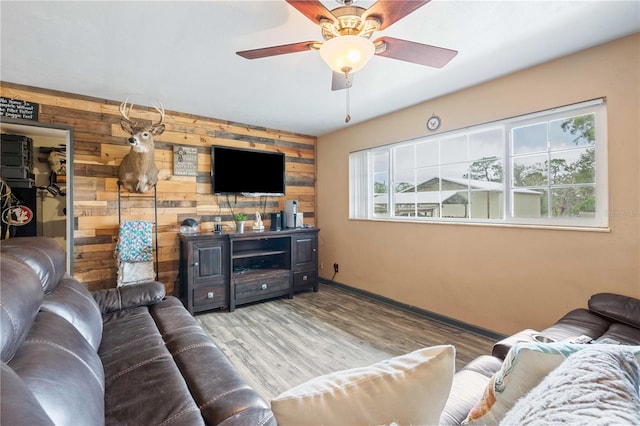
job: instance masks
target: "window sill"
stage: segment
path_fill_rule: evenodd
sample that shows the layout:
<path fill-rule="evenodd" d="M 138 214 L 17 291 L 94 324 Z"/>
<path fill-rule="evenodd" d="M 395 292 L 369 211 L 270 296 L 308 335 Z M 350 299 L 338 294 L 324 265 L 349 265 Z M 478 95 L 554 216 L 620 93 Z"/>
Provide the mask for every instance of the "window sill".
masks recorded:
<path fill-rule="evenodd" d="M 377 222 L 409 223 L 414 224 L 443 225 L 469 226 L 476 227 L 490 227 L 505 228 L 528 229 L 548 230 L 567 231 L 589 232 L 606 233 L 611 233 L 611 227 L 592 227 L 560 225 L 542 225 L 528 224 L 506 223 L 487 223 L 473 222 L 451 221 L 427 220 L 416 220 L 406 219 L 400 220 L 396 219 L 376 218 L 369 218 L 365 219 L 359 218 L 349 218 L 350 221 Z"/>

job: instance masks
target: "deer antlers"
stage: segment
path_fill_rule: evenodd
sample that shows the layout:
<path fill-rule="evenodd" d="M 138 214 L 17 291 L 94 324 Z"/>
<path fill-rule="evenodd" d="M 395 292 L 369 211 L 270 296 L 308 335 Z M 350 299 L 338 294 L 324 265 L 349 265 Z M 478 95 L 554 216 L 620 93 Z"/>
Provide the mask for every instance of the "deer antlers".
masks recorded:
<path fill-rule="evenodd" d="M 124 102 L 121 103 L 119 109 L 120 113 L 123 118 L 123 121 L 125 121 L 130 125 L 133 127 L 136 125 L 129 117 L 129 115 L 131 112 L 133 108 L 133 102 L 129 108 L 129 112 L 127 114 L 127 107 L 128 97 L 127 97 Z"/>
<path fill-rule="evenodd" d="M 154 126 L 156 126 L 162 124 L 165 115 L 165 111 L 163 106 L 159 99 L 158 100 L 159 105 L 160 103 L 160 108 L 158 108 L 154 103 L 153 106 L 160 114 L 160 120 L 159 122 L 154 124 Z"/>
<path fill-rule="evenodd" d="M 133 121 L 129 116 L 130 115 L 134 105 L 132 102 L 127 111 L 128 97 L 121 103 L 119 107 L 119 111 L 124 121 L 132 127 L 137 127 L 137 122 Z M 159 105 L 160 103 L 160 108 L 153 103 L 153 107 L 160 113 L 160 121 L 151 125 L 151 127 L 160 126 L 158 125 L 162 124 L 165 116 L 165 111 L 162 103 L 158 100 Z"/>

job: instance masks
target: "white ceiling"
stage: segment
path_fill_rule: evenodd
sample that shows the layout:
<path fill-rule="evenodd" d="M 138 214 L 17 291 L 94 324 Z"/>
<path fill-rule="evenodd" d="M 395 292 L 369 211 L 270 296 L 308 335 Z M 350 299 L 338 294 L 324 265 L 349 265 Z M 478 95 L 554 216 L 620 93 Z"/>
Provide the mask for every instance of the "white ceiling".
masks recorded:
<path fill-rule="evenodd" d="M 383 31 L 374 34 L 374 38 L 384 35 L 458 50 L 459 54 L 441 70 L 376 56 L 364 69 L 355 74 L 351 97 L 351 122 L 345 125 L 345 91 L 330 91 L 331 71 L 321 60 L 317 50 L 252 60 L 235 55 L 237 51 L 312 40 L 322 40 L 318 27 L 283 0 L 261 1 L 118 1 L 42 2 L 1 0 L 0 5 L 1 25 L 0 80 L 120 101 L 127 97 L 137 104 L 150 105 L 159 99 L 166 109 L 264 127 L 318 136 L 558 57 L 640 31 L 640 1 L 460 1 L 434 0 Z M 329 10 L 339 6 L 335 0 L 322 0 Z M 357 5 L 368 8 L 374 2 L 361 0 Z"/>

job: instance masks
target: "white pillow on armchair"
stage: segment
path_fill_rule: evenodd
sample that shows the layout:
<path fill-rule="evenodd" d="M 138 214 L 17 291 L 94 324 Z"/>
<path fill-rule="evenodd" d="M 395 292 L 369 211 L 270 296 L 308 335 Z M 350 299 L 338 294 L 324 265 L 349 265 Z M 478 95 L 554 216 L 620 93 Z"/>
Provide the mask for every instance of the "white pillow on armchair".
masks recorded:
<path fill-rule="evenodd" d="M 271 407 L 280 426 L 297 425 L 381 425 L 394 423 L 411 425 L 437 424 L 441 413 L 448 398 L 455 370 L 455 348 L 449 344 L 419 350 L 367 366 L 332 373 L 312 379 L 283 393 L 271 401 Z"/>

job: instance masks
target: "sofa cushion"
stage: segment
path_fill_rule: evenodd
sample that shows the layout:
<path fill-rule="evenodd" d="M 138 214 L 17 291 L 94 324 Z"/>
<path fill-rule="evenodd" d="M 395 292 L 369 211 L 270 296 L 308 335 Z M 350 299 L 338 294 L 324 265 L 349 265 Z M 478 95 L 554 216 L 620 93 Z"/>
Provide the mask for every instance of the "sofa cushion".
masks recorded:
<path fill-rule="evenodd" d="M 388 424 L 394 422 L 401 424 L 437 424 L 449 394 L 455 367 L 455 351 L 453 346 L 446 345 L 422 349 L 365 367 L 341 371 L 314 378 L 283 393 L 270 402 L 279 425 L 301 425 Z"/>
<path fill-rule="evenodd" d="M 536 386 L 552 371 L 560 365 L 570 355 L 588 347 L 595 347 L 596 345 L 589 345 L 560 342 L 546 344 L 540 343 L 524 343 L 514 346 L 509 352 L 503 363 L 501 368 L 489 381 L 482 397 L 469 413 L 463 424 L 481 425 L 490 424 L 498 424 L 518 400 Z M 597 344 L 599 350 L 606 350 L 619 345 Z M 640 359 L 640 346 L 632 346 L 630 350 Z"/>
<path fill-rule="evenodd" d="M 586 425 L 593 424 L 640 425 L 640 397 L 638 393 L 640 386 L 640 365 L 629 348 L 624 346 L 612 347 L 604 350 L 596 345 L 592 345 L 571 355 L 526 395 L 517 402 L 504 418 L 502 423 L 508 425 L 543 424 L 547 425 L 564 424 Z"/>
<path fill-rule="evenodd" d="M 600 293 L 592 296 L 588 302 L 588 306 L 591 311 L 610 319 L 627 324 L 633 327 L 640 328 L 640 299 L 630 297 L 611 293 Z"/>
<path fill-rule="evenodd" d="M 176 365 L 171 354 L 166 348 L 162 337 L 146 306 L 142 306 L 114 312 L 104 316 L 103 338 L 99 352 L 105 370 L 105 410 L 107 425 L 134 424 L 161 424 L 166 421 L 170 424 L 204 424 L 199 408 L 193 399 L 179 369 Z"/>
<path fill-rule="evenodd" d="M 66 275 L 55 289 L 55 290 L 46 296 L 41 308 L 43 311 L 52 312 L 64 318 L 75 327 L 97 352 L 102 336 L 102 318 L 97 304 L 87 289 L 78 281 L 70 276 Z"/>
<path fill-rule="evenodd" d="M 113 312 L 104 316 L 103 337 L 99 352 L 104 365 L 106 390 L 105 408 L 108 425 L 135 424 L 195 425 L 204 424 L 245 425 L 249 424 L 262 425 L 276 424 L 267 402 L 243 381 L 230 362 L 199 326 L 177 298 L 169 296 L 160 302 L 151 306 L 141 306 Z"/>
<path fill-rule="evenodd" d="M 605 333 L 596 340 L 596 342 L 629 345 L 637 345 L 640 341 L 640 328 L 633 327 L 622 323 L 613 323 Z"/>
<path fill-rule="evenodd" d="M 194 400 L 199 407 L 206 424 L 231 424 L 234 417 L 238 417 L 238 424 L 248 424 L 263 425 L 273 421 L 273 414 L 267 402 L 262 398 L 239 376 L 231 363 L 183 306 L 176 297 L 167 297 L 163 302 L 149 307 L 149 311 L 154 320 L 165 343 L 189 388 Z"/>
<path fill-rule="evenodd" d="M 604 334 L 611 324 L 612 320 L 600 316 L 586 309 L 580 308 L 568 312 L 551 326 L 545 329 L 541 330 L 540 334 L 559 340 L 569 339 L 584 335 L 588 336 L 595 339 Z"/>
<path fill-rule="evenodd" d="M 24 382 L 27 387 L 33 394 L 48 416 L 55 424 L 66 425 L 78 424 L 89 425 L 99 425 L 104 423 L 104 376 L 101 362 L 94 349 L 72 325 L 60 316 L 49 312 L 39 312 L 26 339 L 9 365 Z"/>
<path fill-rule="evenodd" d="M 1 361 L 6 362 L 10 361 L 26 337 L 40 307 L 44 296 L 42 287 L 39 279 L 35 272 L 21 260 L 3 255 L 0 259 L 0 346 Z"/>

